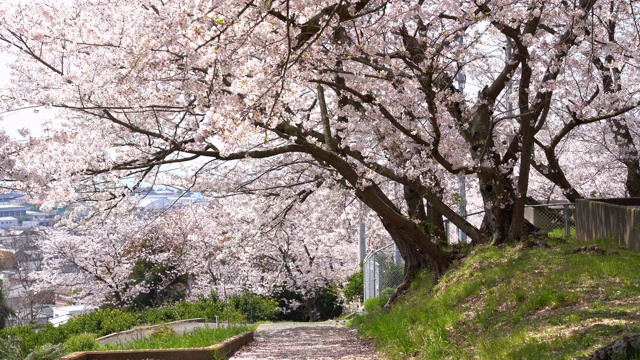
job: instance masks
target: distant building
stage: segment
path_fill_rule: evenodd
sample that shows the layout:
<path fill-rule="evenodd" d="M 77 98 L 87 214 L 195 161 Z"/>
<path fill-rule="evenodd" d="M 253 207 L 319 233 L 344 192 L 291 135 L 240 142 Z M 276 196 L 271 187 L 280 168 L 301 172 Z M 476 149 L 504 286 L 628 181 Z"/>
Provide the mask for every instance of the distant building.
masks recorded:
<path fill-rule="evenodd" d="M 58 213 L 54 212 L 46 212 L 30 211 L 26 211 L 26 219 L 31 223 L 38 223 L 35 225 L 51 226 L 55 223 L 58 218 Z M 31 227 L 33 226 L 28 226 Z"/>
<path fill-rule="evenodd" d="M 0 205 L 0 218 L 5 217 L 13 217 L 18 219 L 25 218 L 26 218 L 27 214 L 26 215 L 28 207 L 24 206 L 12 205 L 8 205 L 4 204 L 6 205 Z"/>
<path fill-rule="evenodd" d="M 21 227 L 26 228 L 33 228 L 41 225 L 39 221 L 23 221 L 21 225 Z"/>
<path fill-rule="evenodd" d="M 83 305 L 71 305 L 69 306 L 57 306 L 51 307 L 52 311 L 52 317 L 49 321 L 56 327 L 67 322 L 68 320 L 77 315 L 89 313 L 95 309 L 94 307 L 90 307 Z"/>
<path fill-rule="evenodd" d="M 149 210 L 157 210 L 168 209 L 174 203 L 166 198 L 145 198 L 136 203 L 136 208 L 140 209 Z"/>
<path fill-rule="evenodd" d="M 6 217 L 0 217 L 0 228 L 8 228 L 16 226 L 18 226 L 19 223 L 17 218 L 9 216 L 4 216 Z"/>
<path fill-rule="evenodd" d="M 140 210 L 151 211 L 163 210 L 199 203 L 206 203 L 208 200 L 202 197 L 197 197 L 190 193 L 179 193 L 168 190 L 149 190 L 145 191 L 138 191 L 131 196 L 138 201 L 136 208 Z"/>
<path fill-rule="evenodd" d="M 0 194 L 0 204 L 8 205 L 11 204 L 25 204 L 26 202 L 26 198 L 24 194 L 19 193 L 15 191 L 12 191 L 8 193 Z"/>

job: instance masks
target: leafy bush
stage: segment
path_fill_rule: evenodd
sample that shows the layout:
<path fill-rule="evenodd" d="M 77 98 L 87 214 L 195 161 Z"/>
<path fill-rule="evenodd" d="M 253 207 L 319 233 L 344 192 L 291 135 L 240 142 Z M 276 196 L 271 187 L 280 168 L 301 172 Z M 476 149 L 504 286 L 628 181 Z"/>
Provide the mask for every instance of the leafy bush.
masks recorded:
<path fill-rule="evenodd" d="M 94 334 L 86 333 L 82 333 L 69 337 L 64 343 L 64 347 L 65 351 L 69 352 L 90 351 L 99 349 L 99 344 L 96 339 Z"/>
<path fill-rule="evenodd" d="M 36 332 L 35 325 L 19 326 L 0 330 L 0 359 L 25 359 L 24 354 L 28 354 L 40 346 L 47 344 L 60 344 L 77 334 L 90 333 L 98 337 L 113 333 L 127 330 L 140 325 L 150 325 L 192 318 L 203 318 L 210 321 L 215 320 L 216 315 L 223 319 L 228 319 L 233 322 L 239 322 L 246 318 L 232 306 L 220 301 L 215 294 L 208 297 L 200 297 L 196 302 L 182 302 L 157 308 L 148 308 L 141 311 L 133 309 L 123 310 L 111 308 L 102 308 L 83 315 L 74 317 L 64 324 L 56 327 L 48 323 Z M 256 319 L 262 320 L 273 315 L 269 312 L 278 311 L 275 307 L 275 301 L 271 299 L 254 299 Z M 18 354 L 13 357 L 9 353 L 14 347 Z"/>
<path fill-rule="evenodd" d="M 55 360 L 65 355 L 65 351 L 60 343 L 56 345 L 49 343 L 43 345 L 38 347 L 25 358 L 25 360 Z"/>
<path fill-rule="evenodd" d="M 102 321 L 102 325 L 100 329 L 100 336 L 106 335 L 112 333 L 127 330 L 141 323 L 135 313 L 124 311 L 117 309 L 106 309 L 101 315 L 103 315 Z"/>
<path fill-rule="evenodd" d="M 280 312 L 277 301 L 271 298 L 266 298 L 247 292 L 240 296 L 234 296 L 229 299 L 229 305 L 247 319 L 252 322 L 256 321 L 273 320 Z"/>
<path fill-rule="evenodd" d="M 98 336 L 102 336 L 116 332 L 127 330 L 141 323 L 136 313 L 109 308 L 102 308 L 86 314 L 74 317 L 64 324 L 60 326 L 69 336 L 82 333 L 92 333 Z"/>
<path fill-rule="evenodd" d="M 277 318 L 277 320 L 296 321 L 322 321 L 337 317 L 341 314 L 343 309 L 342 302 L 339 297 L 338 290 L 335 286 L 330 286 L 316 290 L 313 296 L 304 297 L 300 294 L 286 289 L 279 290 L 274 297 L 278 300 L 282 312 Z"/>
<path fill-rule="evenodd" d="M 150 335 L 149 334 L 149 339 L 152 341 L 164 341 L 168 339 L 177 335 L 176 331 L 171 327 L 167 325 L 163 325 L 154 329 Z"/>
<path fill-rule="evenodd" d="M 232 322 L 244 320 L 244 316 L 237 311 L 231 303 L 228 307 L 225 303 L 220 301 L 215 295 L 208 298 L 200 297 L 196 302 L 182 302 L 157 308 L 147 308 L 138 313 L 140 324 L 157 324 L 174 321 L 195 318 L 203 318 L 209 321 L 214 321 L 217 315 L 221 319 L 227 319 Z"/>
<path fill-rule="evenodd" d="M 0 338 L 4 339 L 8 339 L 10 347 L 17 347 L 21 354 L 29 354 L 37 345 L 41 345 L 38 338 L 38 335 L 35 331 L 35 325 L 27 325 L 25 326 L 20 326 L 8 328 L 0 330 Z M 4 346 L 0 346 L 1 350 Z"/>
<path fill-rule="evenodd" d="M 396 290 L 393 288 L 387 287 L 389 288 L 385 288 L 380 291 L 380 295 L 388 297 L 391 297 Z"/>
<path fill-rule="evenodd" d="M 41 345 L 49 343 L 52 344 L 56 344 L 63 343 L 68 336 L 68 332 L 67 328 L 63 327 L 54 327 L 53 324 L 47 322 L 44 326 L 39 329 L 37 333 L 37 344 Z"/>
<path fill-rule="evenodd" d="M 335 318 L 341 315 L 343 311 L 343 303 L 339 295 L 339 291 L 337 287 L 333 286 L 329 286 L 329 287 L 322 289 L 316 296 L 314 300 L 315 301 L 314 306 L 318 314 L 318 318 L 315 320 L 320 320 L 322 321 L 330 319 Z"/>
<path fill-rule="evenodd" d="M 347 282 L 343 290 L 343 295 L 347 301 L 362 301 L 364 296 L 363 281 L 363 271 L 361 266 L 360 270 L 347 278 Z"/>
<path fill-rule="evenodd" d="M 0 359 L 7 360 L 21 360 L 24 358 L 20 343 L 16 338 L 11 337 L 7 338 L 0 338 Z"/>
<path fill-rule="evenodd" d="M 383 295 L 381 295 L 381 296 L 365 300 L 364 305 L 365 310 L 369 313 L 374 313 L 372 312 L 380 311 L 384 305 L 385 305 L 389 298 L 389 296 Z"/>

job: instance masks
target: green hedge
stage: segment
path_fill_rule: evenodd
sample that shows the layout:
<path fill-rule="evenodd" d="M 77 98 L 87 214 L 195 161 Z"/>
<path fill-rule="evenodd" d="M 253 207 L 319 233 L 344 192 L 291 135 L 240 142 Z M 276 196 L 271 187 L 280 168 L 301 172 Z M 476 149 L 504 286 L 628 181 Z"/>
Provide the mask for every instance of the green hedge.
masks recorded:
<path fill-rule="evenodd" d="M 217 316 L 220 321 L 241 322 L 252 321 L 292 319 L 299 321 L 307 321 L 311 319 L 325 320 L 340 315 L 342 307 L 338 297 L 338 291 L 334 286 L 319 290 L 315 298 L 305 302 L 303 306 L 297 308 L 285 315 L 279 310 L 279 302 L 273 298 L 260 296 L 249 293 L 229 298 L 228 303 L 223 302 L 214 294 L 208 297 L 200 297 L 197 301 L 189 302 L 185 301 L 156 308 L 146 308 L 141 310 L 131 309 L 102 308 L 89 313 L 71 318 L 68 322 L 55 328 L 50 322 L 35 332 L 35 325 L 20 326 L 0 330 L 0 346 L 9 344 L 25 355 L 48 344 L 64 344 L 70 341 L 69 347 L 89 344 L 87 334 L 98 337 L 140 326 L 159 324 L 180 320 L 196 318 L 203 318 L 208 321 L 215 321 Z M 284 290 L 278 296 L 301 301 L 300 294 Z"/>
<path fill-rule="evenodd" d="M 49 323 L 45 325 L 36 332 L 34 325 L 19 326 L 0 330 L 0 339 L 5 343 L 10 343 L 20 350 L 21 354 L 28 354 L 47 344 L 60 344 L 77 335 L 89 333 L 99 337 L 116 332 L 124 331 L 137 326 L 157 324 L 193 318 L 203 318 L 209 321 L 214 321 L 216 314 L 222 320 L 228 320 L 232 322 L 239 322 L 246 321 L 247 316 L 233 306 L 227 306 L 216 297 L 212 296 L 208 298 L 203 297 L 193 302 L 182 302 L 158 308 L 147 308 L 143 310 L 124 310 L 109 308 L 102 308 L 89 313 L 71 318 L 68 322 L 57 327 Z"/>

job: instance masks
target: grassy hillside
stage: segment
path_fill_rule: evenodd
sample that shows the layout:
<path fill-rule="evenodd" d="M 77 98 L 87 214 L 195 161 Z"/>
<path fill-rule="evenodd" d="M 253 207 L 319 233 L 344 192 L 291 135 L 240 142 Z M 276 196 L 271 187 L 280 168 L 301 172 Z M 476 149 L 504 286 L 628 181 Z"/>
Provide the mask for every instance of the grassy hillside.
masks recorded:
<path fill-rule="evenodd" d="M 416 281 L 409 295 L 405 296 L 389 311 L 377 310 L 368 315 L 356 318 L 352 324 L 358 325 L 361 336 L 373 338 L 383 353 L 394 359 L 412 358 L 423 359 L 568 359 L 585 357 L 600 347 L 629 334 L 640 332 L 640 253 L 620 248 L 606 242 L 597 243 L 605 255 L 587 248 L 574 253 L 575 248 L 589 244 L 558 241 L 548 241 L 549 246 L 495 248 L 487 246 L 474 248 L 433 287 L 432 279 L 426 274 Z"/>

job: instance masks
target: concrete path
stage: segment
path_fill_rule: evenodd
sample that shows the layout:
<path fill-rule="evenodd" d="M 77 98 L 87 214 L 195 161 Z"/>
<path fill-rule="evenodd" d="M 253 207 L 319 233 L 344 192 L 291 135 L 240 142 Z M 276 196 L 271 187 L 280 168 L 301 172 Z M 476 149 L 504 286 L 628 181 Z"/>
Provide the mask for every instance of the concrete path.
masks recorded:
<path fill-rule="evenodd" d="M 260 325 L 255 333 L 255 340 L 243 347 L 230 358 L 234 360 L 261 359 L 281 359 L 285 360 L 302 359 L 329 359 L 352 360 L 368 360 L 379 359 L 371 342 L 358 338 L 355 329 L 347 328 L 333 321 L 318 323 L 277 323 Z"/>

